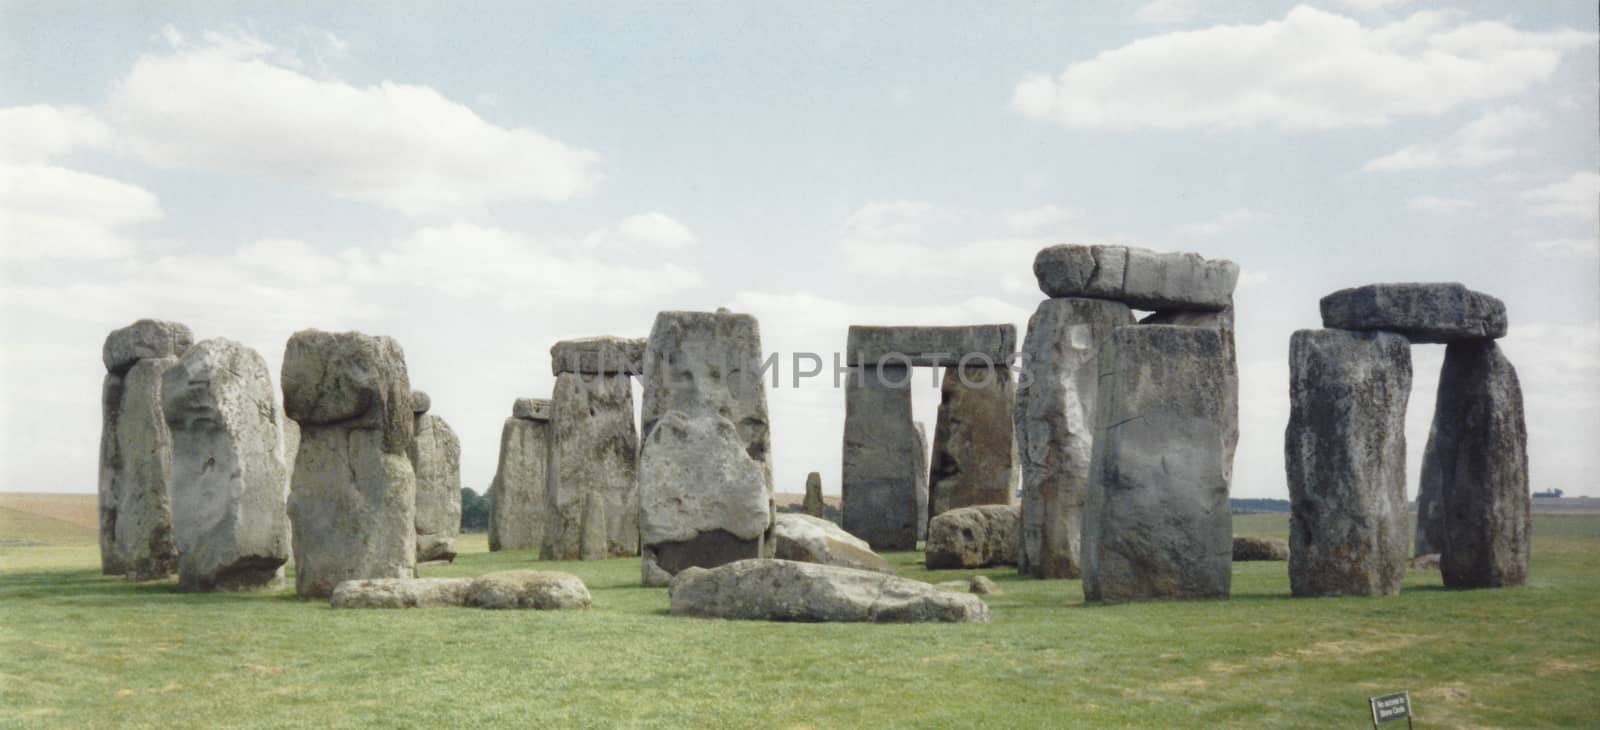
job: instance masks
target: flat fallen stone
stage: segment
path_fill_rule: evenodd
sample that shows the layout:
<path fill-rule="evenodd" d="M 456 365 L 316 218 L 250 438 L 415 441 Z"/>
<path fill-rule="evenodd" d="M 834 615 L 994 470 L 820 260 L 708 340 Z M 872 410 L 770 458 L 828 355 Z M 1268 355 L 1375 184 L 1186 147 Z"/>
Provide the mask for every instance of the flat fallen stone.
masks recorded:
<path fill-rule="evenodd" d="M 690 568 L 677 575 L 669 586 L 670 608 L 672 615 L 745 620 L 817 622 L 988 622 L 991 616 L 987 605 L 976 595 L 943 591 L 927 583 L 869 571 L 775 559 L 742 560 L 712 569 Z"/>
<path fill-rule="evenodd" d="M 467 589 L 466 604 L 486 609 L 518 609 L 555 610 L 588 608 L 592 602 L 591 595 L 581 579 L 569 573 L 553 571 L 513 570 L 489 573 L 472 580 Z"/>
<path fill-rule="evenodd" d="M 512 412 L 512 417 L 520 419 L 548 421 L 552 417 L 553 403 L 551 399 L 519 398 L 514 401 Z"/>
<path fill-rule="evenodd" d="M 330 605 L 334 608 L 364 608 L 371 609 L 456 607 L 466 605 L 473 578 L 386 578 L 347 580 L 340 582 L 331 592 Z"/>
<path fill-rule="evenodd" d="M 1010 365 L 1016 348 L 1016 328 L 1009 324 L 966 326 L 874 326 L 852 325 L 848 330 L 846 362 L 851 365 L 876 365 L 881 362 L 888 365 L 954 367 L 962 364 L 964 357 L 967 365 Z"/>
<path fill-rule="evenodd" d="M 1033 268 L 1041 289 L 1049 297 L 1080 297 L 1118 301 L 1140 310 L 1216 310 L 1230 305 L 1240 269 L 1233 261 L 1207 259 L 1195 253 L 1172 252 L 1166 253 L 1128 246 L 1063 244 L 1045 248 L 1036 255 Z"/>
<path fill-rule="evenodd" d="M 777 513 L 774 518 L 773 535 L 775 547 L 774 558 L 853 568 L 886 573 L 892 571 L 887 561 L 872 551 L 868 543 L 850 534 L 834 523 L 823 518 L 797 513 Z"/>
<path fill-rule="evenodd" d="M 109 373 L 124 374 L 139 360 L 181 356 L 193 343 L 193 334 L 188 327 L 180 323 L 146 319 L 141 319 L 128 326 L 111 332 L 104 341 L 102 353 L 103 362 Z"/>
<path fill-rule="evenodd" d="M 977 568 L 1016 564 L 1020 541 L 1020 508 L 1013 505 L 983 505 L 953 509 L 931 518 L 926 545 L 925 564 L 928 569 Z"/>
<path fill-rule="evenodd" d="M 558 341 L 551 349 L 552 374 L 558 376 L 565 373 L 588 374 L 617 374 L 643 376 L 643 363 L 646 340 L 640 338 L 632 339 L 607 336 Z"/>
<path fill-rule="evenodd" d="M 1495 297 L 1471 290 L 1458 283 L 1382 283 L 1341 290 L 1323 297 L 1320 303 L 1323 326 L 1327 328 L 1364 331 L 1379 330 L 1401 334 L 1414 343 L 1440 343 L 1501 338 L 1507 333 L 1507 316 L 1504 303 Z"/>
<path fill-rule="evenodd" d="M 1278 538 L 1251 536 L 1234 536 L 1233 541 L 1233 562 L 1258 561 L 1287 561 L 1289 556 L 1289 547 L 1286 541 Z"/>

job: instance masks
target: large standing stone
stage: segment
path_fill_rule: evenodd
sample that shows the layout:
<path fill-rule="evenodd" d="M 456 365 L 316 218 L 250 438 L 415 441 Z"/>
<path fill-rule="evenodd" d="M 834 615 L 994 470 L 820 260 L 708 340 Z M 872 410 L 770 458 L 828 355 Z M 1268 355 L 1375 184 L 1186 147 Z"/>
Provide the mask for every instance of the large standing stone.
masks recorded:
<path fill-rule="evenodd" d="M 504 422 L 496 472 L 488 491 L 491 502 L 489 537 L 490 550 L 538 550 L 543 543 L 551 454 L 550 401 L 539 399 L 518 399 L 513 408 L 513 416 Z"/>
<path fill-rule="evenodd" d="M 1042 249 L 1035 257 L 1034 271 L 1042 291 L 1051 298 L 1082 297 L 1119 301 L 1139 310 L 1217 310 L 1229 305 L 1239 274 L 1238 264 L 1227 260 L 1209 260 L 1193 253 L 1163 253 L 1141 248 L 1120 246 L 1063 244 Z"/>
<path fill-rule="evenodd" d="M 821 478 L 819 472 L 810 472 L 805 483 L 805 493 L 802 507 L 805 514 L 822 519 L 825 515 L 825 503 L 822 492 Z"/>
<path fill-rule="evenodd" d="M 1401 334 L 1414 343 L 1443 343 L 1504 337 L 1507 330 L 1507 317 L 1504 303 L 1495 297 L 1468 289 L 1459 283 L 1392 283 L 1370 285 L 1337 291 L 1324 297 L 1320 303 L 1323 327 L 1350 330 L 1381 330 Z"/>
<path fill-rule="evenodd" d="M 1022 544 L 1018 559 L 1019 572 L 1039 578 L 1079 578 L 1082 514 L 1093 450 L 1095 408 L 1097 401 L 1100 350 L 1114 328 L 1133 324 L 1133 316 L 1127 305 L 1107 300 L 1063 298 L 1042 301 L 1030 320 L 1024 344 L 1023 368 L 1016 390 L 1015 425 L 1022 484 Z"/>
<path fill-rule="evenodd" d="M 288 471 L 281 443 L 280 413 L 266 361 L 255 351 L 227 339 L 210 339 L 192 346 L 162 377 L 163 414 L 171 430 L 173 449 L 171 488 L 173 523 L 178 556 L 179 586 L 186 590 L 249 590 L 279 587 L 289 552 L 290 530 L 286 509 Z"/>
<path fill-rule="evenodd" d="M 161 409 L 161 388 L 164 372 L 178 362 L 176 356 L 140 359 L 123 374 L 108 373 L 103 390 L 104 424 L 101 449 L 99 492 L 102 568 L 104 574 L 123 575 L 134 580 L 157 580 L 176 573 L 178 558 L 170 508 L 171 436 Z"/>
<path fill-rule="evenodd" d="M 582 517 L 588 493 L 595 493 L 602 497 L 609 544 L 605 552 L 613 557 L 638 555 L 638 441 L 635 429 L 630 377 L 623 374 L 582 374 L 569 372 L 558 375 L 554 389 L 552 426 L 553 454 L 550 467 L 553 472 L 545 510 L 546 519 L 540 557 L 546 560 L 577 560 L 582 554 Z"/>
<path fill-rule="evenodd" d="M 1524 585 L 1528 571 L 1531 512 L 1523 399 L 1516 370 L 1493 341 L 1457 342 L 1447 347 L 1438 389 L 1436 410 L 1424 459 L 1423 482 L 1434 481 L 1443 515 L 1444 539 L 1440 551 L 1440 569 L 1447 588 L 1480 588 Z"/>
<path fill-rule="evenodd" d="M 912 415 L 909 368 L 897 365 L 851 367 L 845 386 L 845 417 L 841 484 L 842 498 L 842 525 L 846 531 L 868 542 L 875 551 L 915 549 L 918 517 L 916 490 L 918 474 L 924 474 L 925 451 L 920 451 Z"/>
<path fill-rule="evenodd" d="M 1227 359 L 1221 336 L 1211 329 L 1164 325 L 1140 325 L 1114 329 L 1102 352 L 1096 414 L 1096 432 L 1084 522 L 1082 553 L 1085 599 L 1092 601 L 1121 601 L 1154 598 L 1226 597 L 1230 591 L 1232 534 L 1224 440 L 1227 426 Z"/>
<path fill-rule="evenodd" d="M 567 373 L 644 375 L 643 364 L 646 341 L 642 339 L 629 339 L 607 336 L 558 341 L 551 349 L 552 365 L 552 374 L 557 376 Z"/>
<path fill-rule="evenodd" d="M 955 508 L 987 504 L 1010 504 L 1016 491 L 1017 477 L 1013 414 L 1014 387 L 1008 367 L 969 366 L 945 369 L 933 445 L 933 455 L 929 478 L 929 515 L 933 517 Z"/>
<path fill-rule="evenodd" d="M 1290 342 L 1290 418 L 1286 434 L 1285 458 L 1291 501 L 1289 572 L 1292 593 L 1297 596 L 1391 595 L 1399 592 L 1407 561 L 1404 422 L 1412 375 L 1409 343 L 1400 335 L 1327 329 L 1297 331 Z"/>
<path fill-rule="evenodd" d="M 441 560 L 452 561 L 457 554 L 456 543 L 461 521 L 460 440 L 445 420 L 438 415 L 423 413 L 414 417 L 414 439 L 407 453 L 416 474 L 416 553 L 418 562 Z"/>
<path fill-rule="evenodd" d="M 771 496 L 762 464 L 751 458 L 733 422 L 716 415 L 693 417 L 671 410 L 653 428 L 643 448 L 640 475 L 640 535 L 644 575 L 654 575 L 652 567 L 673 575 L 691 566 L 710 567 L 745 558 L 761 557 L 773 519 Z"/>
<path fill-rule="evenodd" d="M 831 565 L 881 572 L 892 572 L 886 560 L 872 551 L 866 542 L 850 534 L 834 523 L 825 519 L 797 513 L 780 513 L 775 515 L 773 531 L 775 558 Z"/>
<path fill-rule="evenodd" d="M 824 622 L 987 622 L 991 616 L 987 605 L 975 595 L 943 591 L 930 584 L 876 572 L 784 560 L 743 560 L 708 570 L 696 568 L 685 571 L 672 580 L 669 589 L 671 614 L 742 620 Z"/>
<path fill-rule="evenodd" d="M 657 422 L 673 410 L 691 416 L 718 415 L 734 423 L 749 456 L 760 465 L 770 492 L 771 482 L 769 418 L 763 376 L 763 361 L 758 323 L 753 316 L 720 310 L 715 313 L 672 311 L 658 313 L 647 345 L 640 436 L 646 440 Z"/>
<path fill-rule="evenodd" d="M 1226 421 L 1224 438 L 1225 442 L 1225 457 L 1224 464 L 1231 485 L 1234 456 L 1239 438 L 1238 394 L 1239 386 L 1234 328 L 1234 310 L 1231 303 L 1219 311 L 1168 311 L 1156 312 L 1140 320 L 1140 324 L 1160 324 L 1208 328 L 1218 332 L 1225 352 L 1227 383 L 1221 394 L 1226 400 L 1224 410 Z"/>
<path fill-rule="evenodd" d="M 1021 519 L 1019 508 L 1012 505 L 982 505 L 953 509 L 936 516 L 930 522 L 924 562 L 928 569 L 974 568 L 1017 564 L 1021 537 L 1020 533 Z"/>
<path fill-rule="evenodd" d="M 289 338 L 283 362 L 284 410 L 301 427 L 301 444 L 294 469 L 288 507 L 292 527 L 297 593 L 304 597 L 327 597 L 341 580 L 415 577 L 415 474 L 406 453 L 412 438 L 413 412 L 403 350 L 393 339 L 350 332 L 338 334 L 306 329 Z"/>
<path fill-rule="evenodd" d="M 916 447 L 914 452 L 913 475 L 915 502 L 916 540 L 926 540 L 929 517 L 929 444 L 924 423 L 917 421 L 913 423 L 916 435 Z"/>

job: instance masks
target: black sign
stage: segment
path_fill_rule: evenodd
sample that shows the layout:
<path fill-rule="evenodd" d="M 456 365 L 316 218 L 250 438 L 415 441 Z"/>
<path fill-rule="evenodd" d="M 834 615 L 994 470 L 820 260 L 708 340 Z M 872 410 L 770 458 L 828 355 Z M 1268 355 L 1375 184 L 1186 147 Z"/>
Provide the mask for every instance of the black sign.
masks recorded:
<path fill-rule="evenodd" d="M 1403 718 L 1410 719 L 1411 715 L 1411 709 L 1408 692 L 1402 692 L 1369 698 L 1373 722 L 1375 727 L 1380 723 Z"/>

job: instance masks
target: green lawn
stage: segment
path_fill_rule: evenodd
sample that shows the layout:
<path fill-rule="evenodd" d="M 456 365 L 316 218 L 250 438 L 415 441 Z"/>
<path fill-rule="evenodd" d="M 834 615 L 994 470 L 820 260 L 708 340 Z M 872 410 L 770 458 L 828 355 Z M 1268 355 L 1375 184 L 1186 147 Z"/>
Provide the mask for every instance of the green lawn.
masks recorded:
<path fill-rule="evenodd" d="M 1600 726 L 1600 515 L 1536 517 L 1533 580 L 1523 589 L 1464 592 L 1442 590 L 1437 572 L 1414 572 L 1401 596 L 1383 599 L 1290 599 L 1284 563 L 1236 564 L 1233 600 L 1084 607 L 1079 582 L 1019 580 L 1008 570 L 985 570 L 1008 594 L 990 599 L 994 622 L 986 625 L 801 625 L 673 618 L 663 589 L 639 589 L 636 560 L 536 565 L 528 553 L 485 553 L 482 535 L 464 538 L 466 551 L 452 567 L 424 567 L 423 575 L 450 576 L 537 565 L 578 573 L 594 593 L 594 608 L 580 612 L 492 612 L 473 609 L 338 611 L 288 595 L 179 594 L 171 583 L 140 585 L 98 575 L 93 530 L 0 543 L 0 726 L 305 726 L 975 727 L 1366 727 L 1367 697 L 1406 688 L 1412 692 L 1419 727 Z M 934 582 L 971 573 L 923 570 L 915 552 L 891 555 L 900 574 Z M 1256 515 L 1236 520 L 1238 534 L 1284 534 L 1284 516 Z"/>

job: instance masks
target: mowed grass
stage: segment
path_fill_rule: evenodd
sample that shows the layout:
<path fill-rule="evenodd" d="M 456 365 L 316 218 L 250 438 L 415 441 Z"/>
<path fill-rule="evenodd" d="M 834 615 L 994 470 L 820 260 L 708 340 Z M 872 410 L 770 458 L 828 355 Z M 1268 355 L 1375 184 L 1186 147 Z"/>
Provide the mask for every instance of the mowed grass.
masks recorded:
<path fill-rule="evenodd" d="M 1444 591 L 1437 572 L 1413 571 L 1402 596 L 1378 599 L 1290 599 L 1284 563 L 1237 563 L 1232 600 L 1084 606 L 1079 581 L 1024 581 L 1008 569 L 985 570 L 1007 593 L 990 599 L 994 622 L 984 625 L 868 625 L 735 622 L 671 617 L 665 590 L 639 588 L 636 560 L 538 564 L 529 553 L 487 553 L 482 535 L 467 536 L 456 565 L 421 568 L 424 576 L 468 576 L 501 569 L 537 567 L 571 571 L 588 582 L 595 607 L 581 612 L 494 612 L 471 609 L 337 611 L 290 595 L 182 594 L 171 583 L 133 584 L 100 574 L 92 529 L 72 543 L 0 547 L 0 726 L 657 727 L 1364 727 L 1369 696 L 1408 688 L 1420 727 L 1600 726 L 1600 515 L 1537 516 L 1532 581 L 1524 589 Z M 898 573 L 927 582 L 967 577 L 972 571 L 925 571 L 916 552 L 891 555 Z M 1285 534 L 1284 515 L 1237 517 L 1238 534 Z"/>

